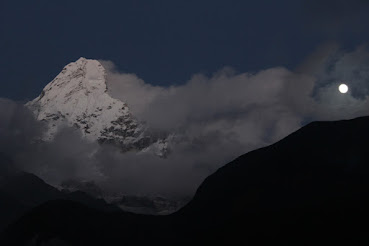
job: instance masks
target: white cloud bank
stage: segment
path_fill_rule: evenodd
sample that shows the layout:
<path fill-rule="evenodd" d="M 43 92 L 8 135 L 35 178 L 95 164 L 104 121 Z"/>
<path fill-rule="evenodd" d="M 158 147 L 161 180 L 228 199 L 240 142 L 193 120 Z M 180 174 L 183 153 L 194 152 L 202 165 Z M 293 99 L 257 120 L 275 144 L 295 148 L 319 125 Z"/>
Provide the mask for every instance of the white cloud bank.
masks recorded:
<path fill-rule="evenodd" d="M 171 154 L 166 160 L 149 154 L 122 154 L 114 149 L 85 143 L 76 132 L 68 129 L 57 137 L 54 143 L 40 147 L 31 146 L 15 154 L 17 162 L 23 169 L 34 172 L 49 182 L 56 184 L 70 178 L 93 180 L 106 189 L 127 193 L 156 194 L 193 194 L 204 178 L 239 155 L 277 141 L 312 120 L 331 120 L 346 119 L 369 114 L 369 51 L 363 46 L 351 52 L 343 52 L 333 45 L 327 45 L 320 48 L 294 72 L 281 67 L 264 70 L 254 74 L 246 73 L 238 73 L 227 67 L 210 77 L 200 74 L 195 75 L 184 85 L 168 87 L 151 86 L 133 74 L 119 73 L 112 62 L 106 61 L 102 62 L 108 73 L 108 92 L 114 97 L 126 102 L 134 115 L 154 128 L 177 134 L 177 139 L 173 142 Z M 349 85 L 350 91 L 346 94 L 339 94 L 338 85 L 343 82 Z M 8 132 L 7 128 L 3 127 L 0 134 Z M 0 122 L 0 127 L 5 124 L 2 116 Z M 5 111 L 0 107 L 2 115 Z"/>

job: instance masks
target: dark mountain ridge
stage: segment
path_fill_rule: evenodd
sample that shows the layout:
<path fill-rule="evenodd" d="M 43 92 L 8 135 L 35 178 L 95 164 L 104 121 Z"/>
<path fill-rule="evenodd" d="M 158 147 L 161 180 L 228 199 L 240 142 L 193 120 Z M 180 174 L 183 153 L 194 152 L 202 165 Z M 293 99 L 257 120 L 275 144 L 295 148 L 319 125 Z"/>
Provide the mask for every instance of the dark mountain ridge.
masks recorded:
<path fill-rule="evenodd" d="M 41 179 L 35 175 L 15 169 L 13 164 L 12 164 L 10 159 L 0 154 L 1 165 L 5 166 L 14 167 L 4 169 L 0 173 L 0 231 L 10 223 L 20 217 L 25 213 L 42 204 L 48 201 L 61 199 L 79 202 L 93 208 L 100 209 L 103 211 L 119 211 L 120 209 L 112 205 L 107 204 L 104 200 L 94 198 L 85 193 L 79 191 L 68 193 L 62 192 L 50 185 L 46 183 Z"/>
<path fill-rule="evenodd" d="M 205 180 L 199 188 L 193 200 L 179 212 L 178 216 L 188 223 L 194 225 L 191 233 L 208 242 L 218 242 L 233 239 L 239 243 L 274 243 L 278 242 L 282 244 L 289 243 L 293 245 L 304 243 L 309 244 L 317 244 L 322 242 L 323 238 L 329 242 L 341 243 L 345 241 L 349 242 L 354 239 L 367 241 L 365 234 L 369 232 L 364 219 L 369 217 L 367 210 L 369 203 L 369 154 L 369 117 L 363 117 L 352 120 L 329 122 L 315 122 L 311 123 L 273 145 L 250 152 L 238 158 L 220 169 Z"/>
<path fill-rule="evenodd" d="M 362 117 L 357 119 L 331 122 L 313 122 L 273 145 L 247 153 L 221 168 L 203 182 L 190 203 L 178 212 L 169 216 L 142 216 L 123 213 L 110 213 L 86 208 L 76 203 L 61 201 L 50 202 L 38 207 L 23 217 L 7 229 L 4 239 L 17 245 L 28 242 L 36 237 L 45 242 L 51 238 L 56 238 L 73 245 L 98 245 L 102 242 L 110 246 L 117 240 L 137 245 L 151 244 L 170 245 L 289 245 L 367 245 L 369 241 L 369 211 L 369 117 Z M 58 220 L 48 219 L 54 217 L 58 216 Z"/>

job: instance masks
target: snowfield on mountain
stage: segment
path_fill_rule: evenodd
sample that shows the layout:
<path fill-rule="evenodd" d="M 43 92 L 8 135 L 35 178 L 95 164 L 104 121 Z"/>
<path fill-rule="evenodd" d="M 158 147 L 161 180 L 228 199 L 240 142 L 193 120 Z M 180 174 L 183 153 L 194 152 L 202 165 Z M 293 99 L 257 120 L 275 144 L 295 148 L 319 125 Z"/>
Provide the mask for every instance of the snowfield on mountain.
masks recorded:
<path fill-rule="evenodd" d="M 106 71 L 99 61 L 82 58 L 65 66 L 61 73 L 44 88 L 39 96 L 25 105 L 34 113 L 38 120 L 46 123 L 47 127 L 42 140 L 51 142 L 59 130 L 65 125 L 79 129 L 84 137 L 89 141 L 97 141 L 102 144 L 105 143 L 112 144 L 120 147 L 123 152 L 130 151 L 151 151 L 160 156 L 164 157 L 167 153 L 169 149 L 167 135 L 163 133 L 156 132 L 149 129 L 147 125 L 137 120 L 131 113 L 127 103 L 111 97 L 108 93 Z"/>

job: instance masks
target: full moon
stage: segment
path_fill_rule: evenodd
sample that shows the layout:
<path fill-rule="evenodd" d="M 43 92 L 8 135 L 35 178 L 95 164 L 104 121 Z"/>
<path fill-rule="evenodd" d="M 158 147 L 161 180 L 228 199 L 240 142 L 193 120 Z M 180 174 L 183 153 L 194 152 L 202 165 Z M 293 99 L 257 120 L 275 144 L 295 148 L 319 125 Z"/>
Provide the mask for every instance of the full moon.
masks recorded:
<path fill-rule="evenodd" d="M 348 86 L 345 84 L 341 84 L 338 89 L 340 89 L 338 90 L 342 93 L 347 93 L 348 91 Z"/>

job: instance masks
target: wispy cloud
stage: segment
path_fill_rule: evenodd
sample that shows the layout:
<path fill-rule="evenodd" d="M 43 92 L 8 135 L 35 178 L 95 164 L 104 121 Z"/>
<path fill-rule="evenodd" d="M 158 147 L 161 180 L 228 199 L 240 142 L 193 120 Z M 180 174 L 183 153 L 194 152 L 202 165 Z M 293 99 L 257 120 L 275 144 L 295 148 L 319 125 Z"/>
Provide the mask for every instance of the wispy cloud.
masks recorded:
<path fill-rule="evenodd" d="M 344 52 L 334 45 L 327 45 L 319 49 L 313 54 L 294 72 L 281 67 L 272 68 L 253 73 L 238 73 L 228 67 L 210 76 L 195 74 L 185 85 L 168 87 L 153 86 L 132 74 L 118 73 L 112 62 L 101 62 L 107 71 L 108 91 L 112 96 L 126 102 L 135 116 L 153 128 L 176 134 L 171 143 L 171 153 L 165 160 L 149 153 L 120 153 L 116 148 L 85 142 L 77 131 L 66 127 L 56 137 L 54 142 L 35 145 L 28 143 L 38 135 L 42 127 L 41 123 L 34 121 L 28 111 L 18 104 L 7 100 L 0 100 L 0 122 L 1 148 L 15 159 L 18 166 L 25 170 L 33 172 L 53 184 L 58 184 L 66 179 L 93 180 L 107 190 L 129 193 L 154 194 L 192 194 L 204 178 L 229 161 L 241 154 L 277 141 L 312 120 L 330 120 L 345 119 L 369 114 L 369 52 L 363 45 L 350 52 Z M 349 94 L 340 94 L 337 89 L 338 85 L 344 81 L 350 88 Z"/>

